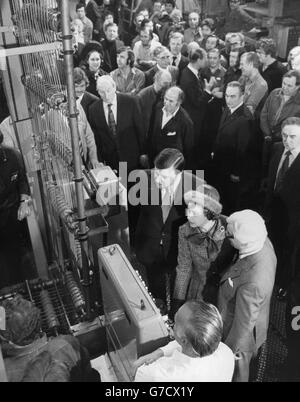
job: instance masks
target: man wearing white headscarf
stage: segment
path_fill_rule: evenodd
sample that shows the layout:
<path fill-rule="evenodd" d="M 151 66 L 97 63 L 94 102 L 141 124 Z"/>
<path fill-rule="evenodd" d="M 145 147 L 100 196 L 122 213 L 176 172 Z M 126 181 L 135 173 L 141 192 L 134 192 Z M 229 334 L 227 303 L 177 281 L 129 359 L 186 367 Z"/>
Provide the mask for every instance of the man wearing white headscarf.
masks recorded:
<path fill-rule="evenodd" d="M 238 250 L 238 259 L 227 270 L 220 282 L 218 305 L 224 324 L 224 343 L 228 345 L 236 355 L 236 365 L 233 381 L 240 382 L 249 382 L 249 369 L 251 360 L 257 357 L 261 347 L 266 340 L 269 321 L 270 302 L 273 289 L 277 262 L 273 247 L 268 237 L 264 221 L 258 213 L 250 210 L 244 210 L 232 214 L 227 220 L 227 235 L 233 247 Z"/>

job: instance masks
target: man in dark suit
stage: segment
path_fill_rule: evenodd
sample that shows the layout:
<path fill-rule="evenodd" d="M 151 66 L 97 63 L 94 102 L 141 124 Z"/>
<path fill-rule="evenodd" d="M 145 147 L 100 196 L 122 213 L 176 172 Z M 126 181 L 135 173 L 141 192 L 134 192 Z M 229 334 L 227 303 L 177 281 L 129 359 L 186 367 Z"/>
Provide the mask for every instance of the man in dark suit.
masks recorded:
<path fill-rule="evenodd" d="M 166 148 L 175 148 L 181 151 L 185 159 L 187 169 L 192 169 L 192 156 L 194 145 L 194 136 L 193 123 L 185 110 L 181 107 L 184 97 L 183 91 L 178 87 L 171 87 L 166 92 L 164 96 L 164 106 L 158 105 L 155 111 L 155 115 L 153 119 L 153 123 L 149 130 L 149 155 L 152 162 L 161 151 Z"/>
<path fill-rule="evenodd" d="M 183 34 L 179 32 L 174 32 L 170 35 L 169 46 L 171 54 L 171 65 L 177 67 L 179 71 L 179 74 L 178 81 L 180 80 L 180 76 L 183 69 L 187 66 L 189 62 L 188 58 L 182 55 L 181 51 L 183 46 L 184 38 Z"/>
<path fill-rule="evenodd" d="M 171 277 L 171 289 L 174 282 L 176 271 L 178 247 L 178 230 L 180 226 L 186 222 L 185 211 L 186 205 L 184 201 L 184 193 L 190 188 L 194 190 L 203 183 L 203 179 L 194 176 L 188 172 L 184 172 L 184 158 L 180 151 L 176 149 L 164 149 L 157 157 L 154 163 L 155 167 L 153 172 L 148 172 L 148 196 L 146 202 L 142 205 L 136 231 L 135 249 L 138 260 L 145 266 L 146 270 L 149 289 L 156 298 L 166 301 L 166 274 L 169 273 Z"/>
<path fill-rule="evenodd" d="M 211 93 L 211 89 L 216 81 L 213 77 L 208 84 L 207 80 L 202 81 L 199 77 L 199 71 L 206 66 L 207 60 L 206 52 L 202 49 L 198 49 L 190 53 L 189 58 L 189 63 L 187 67 L 183 69 L 180 79 L 179 84 L 185 95 L 185 99 L 183 105 L 184 108 L 187 112 L 194 123 L 195 145 L 194 157 L 197 162 L 197 168 L 199 169 L 203 168 L 201 163 L 202 135 L 202 127 L 207 105 L 208 103 L 213 97 Z"/>
<path fill-rule="evenodd" d="M 87 117 L 88 117 L 89 113 L 89 109 L 92 104 L 99 100 L 100 99 L 96 96 L 86 91 L 87 88 L 89 84 L 89 81 L 85 73 L 81 68 L 78 67 L 74 69 L 74 79 L 75 87 L 76 99 L 80 99 L 80 103 Z"/>
<path fill-rule="evenodd" d="M 170 73 L 166 70 L 167 71 L 159 71 L 155 74 L 154 81 L 153 85 L 142 89 L 138 95 L 138 99 L 140 104 L 140 107 L 143 113 L 143 118 L 145 130 L 145 133 L 148 134 L 151 123 L 152 115 L 154 118 L 154 112 L 157 105 L 162 102 L 163 95 L 166 89 L 171 86 L 172 78 Z"/>
<path fill-rule="evenodd" d="M 117 50 L 124 46 L 124 43 L 118 39 L 118 26 L 114 23 L 108 23 L 104 28 L 105 38 L 101 39 L 100 43 L 101 43 L 103 50 L 103 70 L 109 73 L 118 68 L 117 61 Z"/>
<path fill-rule="evenodd" d="M 241 208 L 251 208 L 255 198 L 254 191 L 258 185 L 259 169 L 259 154 L 255 146 L 255 134 L 252 115 L 243 102 L 243 88 L 239 82 L 232 82 L 228 84 L 226 91 L 226 102 L 227 106 L 224 111 L 221 120 L 216 140 L 213 147 L 212 160 L 213 165 L 212 180 L 214 184 L 220 193 L 224 214 L 227 215 Z"/>
<path fill-rule="evenodd" d="M 156 73 L 160 70 L 168 70 L 172 77 L 172 83 L 174 86 L 177 82 L 178 78 L 178 68 L 170 65 L 171 61 L 171 54 L 169 50 L 165 47 L 161 46 L 158 46 L 153 52 L 153 56 L 157 63 L 156 65 L 146 72 L 145 73 L 145 85 L 146 87 L 152 85 L 154 81 L 154 77 Z"/>
<path fill-rule="evenodd" d="M 275 143 L 273 157 L 270 162 L 265 210 L 269 233 L 277 255 L 278 260 L 278 264 L 276 281 L 280 288 L 278 297 L 285 297 L 285 291 L 293 278 L 299 273 L 299 263 L 293 257 L 296 253 L 297 241 L 300 230 L 300 144 L 300 117 L 292 117 L 285 120 L 282 127 L 282 135 L 283 143 Z"/>
<path fill-rule="evenodd" d="M 98 78 L 97 85 L 97 89 L 101 98 L 90 107 L 89 112 L 89 120 L 95 136 L 99 160 L 104 162 L 114 169 L 119 170 L 119 162 L 127 162 L 127 168 L 129 172 L 139 167 L 141 162 L 145 160 L 145 136 L 141 112 L 138 103 L 135 98 L 129 95 L 116 93 L 116 85 L 111 76 L 103 76 Z"/>

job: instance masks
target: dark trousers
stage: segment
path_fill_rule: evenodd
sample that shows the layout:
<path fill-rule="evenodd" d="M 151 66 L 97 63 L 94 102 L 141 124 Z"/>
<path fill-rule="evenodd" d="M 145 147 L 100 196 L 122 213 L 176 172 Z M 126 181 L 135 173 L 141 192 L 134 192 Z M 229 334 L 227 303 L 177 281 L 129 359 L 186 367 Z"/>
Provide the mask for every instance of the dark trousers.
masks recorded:
<path fill-rule="evenodd" d="M 252 382 L 256 380 L 257 375 L 259 359 L 262 351 L 262 347 L 260 347 L 258 351 L 240 352 L 236 354 L 235 368 L 233 377 L 232 382 Z"/>
<path fill-rule="evenodd" d="M 7 210 L 0 212 L 0 288 L 13 285 L 21 281 L 22 280 L 21 267 L 21 246 L 20 223 L 17 218 L 18 207 L 14 207 Z"/>
<path fill-rule="evenodd" d="M 149 265 L 145 265 L 149 292 L 157 299 L 160 299 L 167 303 L 167 300 L 173 293 L 176 271 L 177 270 L 171 268 L 165 258 L 163 252 L 163 246 L 160 250 L 160 255 L 157 257 L 155 262 Z"/>

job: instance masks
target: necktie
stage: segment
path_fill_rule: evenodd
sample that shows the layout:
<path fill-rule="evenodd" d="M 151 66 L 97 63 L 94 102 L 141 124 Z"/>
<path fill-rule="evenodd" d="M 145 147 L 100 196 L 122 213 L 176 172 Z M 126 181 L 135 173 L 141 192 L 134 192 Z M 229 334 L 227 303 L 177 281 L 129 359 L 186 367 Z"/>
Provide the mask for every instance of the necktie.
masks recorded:
<path fill-rule="evenodd" d="M 290 150 L 285 153 L 285 158 L 279 171 L 278 172 L 275 186 L 275 190 L 278 191 L 279 191 L 282 186 L 283 180 L 286 173 L 289 168 L 289 158 L 291 154 Z"/>
<path fill-rule="evenodd" d="M 176 68 L 176 64 L 177 56 L 173 56 L 173 59 L 172 66 L 175 66 Z"/>
<path fill-rule="evenodd" d="M 117 130 L 116 123 L 112 109 L 112 104 L 108 104 L 108 125 L 114 137 L 116 136 Z"/>
<path fill-rule="evenodd" d="M 173 203 L 172 195 L 169 189 L 165 190 L 165 193 L 162 199 L 162 208 L 163 222 L 165 223 L 167 219 L 171 208 Z"/>

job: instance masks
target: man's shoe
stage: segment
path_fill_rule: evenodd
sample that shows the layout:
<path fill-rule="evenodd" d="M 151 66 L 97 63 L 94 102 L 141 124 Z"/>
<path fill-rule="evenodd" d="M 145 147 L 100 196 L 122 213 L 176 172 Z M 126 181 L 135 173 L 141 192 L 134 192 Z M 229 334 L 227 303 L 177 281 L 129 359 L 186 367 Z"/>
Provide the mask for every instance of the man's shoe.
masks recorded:
<path fill-rule="evenodd" d="M 279 301 L 285 301 L 287 296 L 287 292 L 284 288 L 280 288 L 276 296 Z"/>

